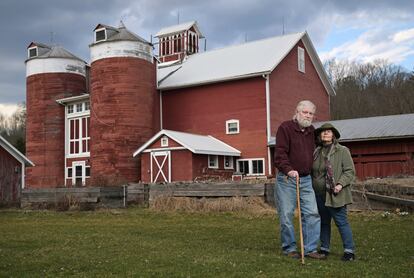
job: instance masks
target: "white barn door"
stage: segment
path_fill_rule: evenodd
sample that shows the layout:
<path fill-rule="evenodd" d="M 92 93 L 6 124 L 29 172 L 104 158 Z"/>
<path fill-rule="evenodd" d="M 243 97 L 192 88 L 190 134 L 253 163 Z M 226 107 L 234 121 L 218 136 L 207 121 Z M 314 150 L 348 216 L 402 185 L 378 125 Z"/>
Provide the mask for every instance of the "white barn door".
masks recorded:
<path fill-rule="evenodd" d="M 150 158 L 151 178 L 151 183 L 164 182 L 171 182 L 171 155 L 170 151 L 160 151 L 158 152 L 151 152 Z"/>

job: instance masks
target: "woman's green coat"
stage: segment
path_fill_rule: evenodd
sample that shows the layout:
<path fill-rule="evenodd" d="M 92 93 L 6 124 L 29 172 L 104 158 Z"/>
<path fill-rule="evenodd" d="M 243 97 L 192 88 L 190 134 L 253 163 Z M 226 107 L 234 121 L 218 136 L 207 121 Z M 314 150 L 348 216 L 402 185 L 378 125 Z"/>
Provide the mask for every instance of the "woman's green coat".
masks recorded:
<path fill-rule="evenodd" d="M 353 161 L 350 152 L 348 148 L 339 144 L 340 143 L 335 143 L 332 147 L 331 155 L 330 159 L 333 170 L 334 176 L 335 184 L 342 184 L 342 190 L 336 195 L 330 194 L 327 190 L 325 194 L 326 197 L 325 206 L 332 207 L 341 207 L 350 204 L 354 201 L 352 199 L 351 186 L 355 179 L 355 169 Z M 322 159 L 321 154 L 322 148 L 318 147 L 315 152 L 314 163 L 318 163 L 318 159 Z"/>

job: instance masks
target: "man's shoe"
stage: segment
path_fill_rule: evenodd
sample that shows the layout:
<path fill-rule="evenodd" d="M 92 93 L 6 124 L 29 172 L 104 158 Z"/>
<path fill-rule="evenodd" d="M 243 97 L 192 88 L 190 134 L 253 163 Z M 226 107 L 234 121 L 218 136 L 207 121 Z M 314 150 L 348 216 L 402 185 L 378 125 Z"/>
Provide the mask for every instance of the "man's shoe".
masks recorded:
<path fill-rule="evenodd" d="M 352 253 L 345 252 L 341 259 L 343 261 L 354 261 L 355 259 L 355 255 Z"/>
<path fill-rule="evenodd" d="M 326 257 L 324 254 L 320 254 L 317 252 L 311 252 L 313 253 L 308 253 L 306 256 L 306 257 L 319 260 L 323 260 L 327 258 Z"/>
<path fill-rule="evenodd" d="M 290 258 L 297 259 L 301 258 L 300 254 L 298 252 L 294 251 L 290 252 L 285 255 Z"/>
<path fill-rule="evenodd" d="M 318 253 L 326 256 L 326 258 L 329 254 L 329 251 L 323 250 L 319 250 Z"/>

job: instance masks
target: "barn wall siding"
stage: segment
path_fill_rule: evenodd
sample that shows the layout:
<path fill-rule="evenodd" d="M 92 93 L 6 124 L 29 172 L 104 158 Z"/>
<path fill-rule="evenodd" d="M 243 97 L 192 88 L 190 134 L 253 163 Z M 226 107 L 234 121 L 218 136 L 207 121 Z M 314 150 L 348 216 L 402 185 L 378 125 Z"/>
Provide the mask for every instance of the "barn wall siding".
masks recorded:
<path fill-rule="evenodd" d="M 271 121 L 271 135 L 275 136 L 277 129 L 282 122 L 291 119 L 294 114 L 297 103 L 302 100 L 311 100 L 317 107 L 316 117 L 318 121 L 330 120 L 329 105 L 329 97 L 305 48 L 305 74 L 298 71 L 298 57 L 297 50 L 298 46 L 304 48 L 301 40 L 289 53 L 270 75 L 270 99 Z"/>
<path fill-rule="evenodd" d="M 265 79 L 261 77 L 224 82 L 214 84 L 167 91 L 163 91 L 162 95 L 163 107 L 163 128 L 173 130 L 181 131 L 198 134 L 210 135 L 242 151 L 241 158 L 265 158 L 266 171 L 267 173 L 267 147 L 266 124 L 266 112 Z M 238 119 L 240 126 L 240 134 L 235 134 L 227 135 L 225 125 L 226 121 L 231 119 Z"/>
<path fill-rule="evenodd" d="M 0 204 L 4 204 L 15 203 L 19 201 L 20 196 L 21 186 L 22 164 L 13 157 L 13 156 L 0 146 Z"/>
<path fill-rule="evenodd" d="M 371 177 L 383 177 L 399 175 L 414 175 L 414 139 L 394 139 L 390 140 L 371 141 L 351 142 L 347 142 L 341 143 L 350 149 L 355 165 L 358 178 L 361 180 Z"/>

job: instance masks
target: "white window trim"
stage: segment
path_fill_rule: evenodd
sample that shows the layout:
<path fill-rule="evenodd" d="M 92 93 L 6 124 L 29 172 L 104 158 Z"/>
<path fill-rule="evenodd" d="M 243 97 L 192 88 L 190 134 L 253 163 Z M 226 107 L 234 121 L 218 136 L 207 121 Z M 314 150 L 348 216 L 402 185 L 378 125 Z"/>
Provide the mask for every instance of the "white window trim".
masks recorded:
<path fill-rule="evenodd" d="M 224 169 L 233 169 L 234 171 L 234 160 L 232 156 L 224 156 L 223 159 L 224 165 Z M 230 166 L 226 167 L 226 158 L 230 158 Z"/>
<path fill-rule="evenodd" d="M 90 156 L 90 151 L 86 152 L 84 152 L 83 147 L 83 140 L 89 140 L 90 143 L 90 136 L 88 137 L 82 137 L 83 126 L 82 119 L 86 118 L 90 115 L 85 115 L 87 116 L 73 117 L 67 119 L 68 123 L 68 136 L 67 141 L 68 139 L 68 145 L 67 149 L 68 153 L 66 157 L 68 158 L 72 158 Z M 79 138 L 77 139 L 71 139 L 70 136 L 70 120 L 79 120 Z M 78 142 L 79 144 L 79 148 L 82 149 L 82 152 L 70 154 L 70 143 L 73 142 Z M 86 134 L 90 128 L 90 126 L 89 125 L 86 129 Z"/>
<path fill-rule="evenodd" d="M 303 72 L 301 73 L 305 73 L 305 52 L 304 48 L 300 47 L 298 47 L 298 71 Z"/>
<path fill-rule="evenodd" d="M 161 147 L 168 147 L 168 143 L 169 143 L 168 137 L 165 136 L 161 138 Z"/>
<path fill-rule="evenodd" d="M 208 168 L 213 169 L 218 169 L 219 167 L 218 159 L 218 155 L 208 155 Z M 215 158 L 214 161 L 215 166 L 214 164 L 214 166 L 210 166 L 210 162 L 213 161 L 210 159 Z"/>
<path fill-rule="evenodd" d="M 82 173 L 81 177 L 82 181 L 82 186 L 85 186 L 86 184 L 86 162 L 84 161 L 73 161 L 72 164 L 72 185 L 73 187 L 76 183 L 76 166 L 81 166 L 82 168 Z"/>
<path fill-rule="evenodd" d="M 67 119 L 80 117 L 89 116 L 90 114 L 90 103 L 89 101 L 84 101 L 82 102 L 73 102 L 69 103 L 65 106 L 67 117 Z M 80 104 L 82 108 L 83 109 L 79 112 L 77 112 L 77 106 Z M 71 105 L 73 108 L 73 112 L 71 113 L 69 113 L 69 109 L 67 108 Z M 86 108 L 86 102 L 87 104 L 89 102 L 89 108 L 87 111 Z"/>
<path fill-rule="evenodd" d="M 95 29 L 95 34 L 94 38 L 95 42 L 106 41 L 107 39 L 107 33 L 106 28 L 101 28 L 96 30 Z M 104 30 L 105 38 L 101 40 L 96 40 L 96 33 L 101 31 Z"/>
<path fill-rule="evenodd" d="M 225 127 L 226 129 L 226 134 L 239 134 L 240 132 L 240 127 L 239 120 L 235 119 L 230 119 L 232 120 L 227 120 L 226 123 Z M 237 125 L 237 131 L 230 131 L 229 128 L 229 124 L 231 124 L 232 123 L 236 123 Z"/>
<path fill-rule="evenodd" d="M 239 163 L 239 161 L 249 161 L 249 171 L 252 171 L 253 169 L 253 164 L 252 162 L 257 160 L 261 160 L 263 163 L 263 172 L 261 173 L 254 173 L 256 174 L 250 173 L 246 173 L 246 176 L 261 176 L 265 175 L 266 171 L 265 166 L 265 159 L 263 158 L 250 158 L 248 159 L 237 159 L 236 162 L 237 172 L 240 172 Z"/>
<path fill-rule="evenodd" d="M 33 46 L 33 47 L 28 48 L 27 52 L 28 50 L 28 58 L 30 58 L 37 57 L 39 53 L 38 48 L 37 46 Z M 36 55 L 31 57 L 30 54 L 30 50 L 33 50 L 31 49 L 36 49 Z"/>

